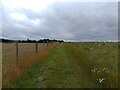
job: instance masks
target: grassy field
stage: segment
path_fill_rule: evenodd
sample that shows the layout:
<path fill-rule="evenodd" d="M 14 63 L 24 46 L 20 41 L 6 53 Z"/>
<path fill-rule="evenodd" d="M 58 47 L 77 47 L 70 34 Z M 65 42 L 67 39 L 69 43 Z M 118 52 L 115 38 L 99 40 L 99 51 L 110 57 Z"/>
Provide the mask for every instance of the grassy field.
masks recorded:
<path fill-rule="evenodd" d="M 117 87 L 118 85 L 118 43 L 110 42 L 84 42 L 82 43 L 73 43 L 69 45 L 70 48 L 68 48 L 69 52 L 71 52 L 73 56 L 77 59 L 78 59 L 78 62 L 76 63 L 80 63 L 82 67 L 83 68 L 87 71 L 85 72 L 90 72 L 87 74 L 89 74 L 92 79 L 93 77 L 93 81 L 94 81 L 100 85 L 102 87 L 108 87 L 106 88 L 111 87 L 109 88 L 113 87 Z M 67 48 L 68 45 L 66 45 Z"/>
<path fill-rule="evenodd" d="M 19 52 L 18 59 L 19 63 L 17 63 L 16 58 L 16 44 L 14 43 L 3 43 L 2 46 L 2 74 L 3 81 L 2 83 L 4 88 L 4 86 L 8 86 L 9 87 L 11 83 L 11 81 L 13 81 L 24 73 L 27 69 L 28 68 L 34 63 L 38 60 L 39 60 L 48 53 L 48 52 L 52 45 L 53 46 L 55 45 L 50 44 L 48 48 L 46 44 L 43 46 L 44 45 L 39 43 L 38 46 L 38 52 L 36 55 L 36 50 L 35 43 L 19 43 L 18 48 L 18 54 Z"/>
<path fill-rule="evenodd" d="M 46 50 L 42 50 L 38 56 L 39 57 L 33 59 L 32 57 L 36 57 L 34 55 L 35 52 L 32 52 L 33 54 L 29 56 L 26 55 L 27 51 L 26 54 L 22 53 L 22 55 L 27 57 L 20 63 L 22 64 L 26 61 L 31 61 L 35 62 L 33 63 L 28 64 L 30 65 L 24 73 L 20 74 L 19 78 L 17 78 L 11 81 L 5 80 L 8 79 L 4 77 L 3 82 L 4 83 L 3 87 L 20 88 L 117 88 L 118 86 L 118 43 L 114 42 L 81 42 L 77 43 L 63 43 L 55 46 L 50 49 L 47 48 L 45 53 L 48 53 L 43 55 L 43 59 L 39 56 L 44 52 L 41 52 Z M 9 48 L 4 45 L 3 46 L 3 70 L 6 66 L 6 65 L 11 63 L 14 58 L 9 56 L 9 59 L 4 58 L 5 56 L 10 54 L 10 52 L 14 52 L 12 48 L 9 52 Z M 9 83 L 10 81 L 10 85 L 6 85 Z M 22 47 L 21 49 L 21 53 L 25 48 L 22 51 Z M 28 53 L 33 50 L 28 51 Z M 11 65 L 15 66 L 13 64 L 13 63 Z M 27 65 L 25 64 L 26 65 L 21 65 L 23 66 Z M 7 51 L 8 49 L 9 53 Z M 7 52 L 8 54 L 5 53 Z"/>

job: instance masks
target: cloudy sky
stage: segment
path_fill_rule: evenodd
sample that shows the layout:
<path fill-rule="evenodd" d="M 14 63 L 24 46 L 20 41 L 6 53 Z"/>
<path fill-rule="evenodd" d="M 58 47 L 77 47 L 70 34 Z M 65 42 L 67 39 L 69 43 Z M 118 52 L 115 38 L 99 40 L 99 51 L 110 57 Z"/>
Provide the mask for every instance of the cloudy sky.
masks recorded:
<path fill-rule="evenodd" d="M 60 39 L 68 41 L 70 40 L 74 41 L 87 40 L 117 40 L 118 38 L 118 3 L 116 2 L 94 2 L 96 1 L 88 2 L 83 2 L 72 0 L 68 1 L 64 0 L 2 0 L 1 3 L 1 8 L 0 12 L 2 12 L 2 21 L 0 21 L 0 25 L 1 24 L 0 28 L 2 28 L 2 36 L 3 38 L 14 39 L 25 39 L 29 38 L 32 39 L 36 39 L 36 40 L 45 38 L 54 39 Z M 1 13 L 0 16 L 1 18 Z"/>

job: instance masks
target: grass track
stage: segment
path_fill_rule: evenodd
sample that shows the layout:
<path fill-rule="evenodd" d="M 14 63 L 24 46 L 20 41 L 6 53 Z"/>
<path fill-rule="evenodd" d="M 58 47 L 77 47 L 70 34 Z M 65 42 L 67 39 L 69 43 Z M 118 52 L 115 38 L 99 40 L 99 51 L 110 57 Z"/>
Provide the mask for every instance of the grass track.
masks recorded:
<path fill-rule="evenodd" d="M 64 44 L 56 47 L 50 51 L 49 55 L 46 56 L 41 62 L 37 63 L 36 63 L 23 75 L 17 80 L 13 82 L 13 88 L 37 88 L 35 87 L 40 88 L 99 88 L 106 87 L 101 84 L 97 83 L 91 75 L 89 69 L 92 66 L 86 66 L 90 64 L 88 63 L 87 62 L 89 58 L 90 57 L 86 57 L 86 54 L 81 50 L 83 49 L 74 48 L 67 44 L 68 45 Z M 77 54 L 78 53 L 80 54 Z"/>
<path fill-rule="evenodd" d="M 77 60 L 68 53 L 67 52 L 67 48 L 63 45 L 62 45 L 55 48 L 50 53 L 47 57 L 45 57 L 43 61 L 39 63 L 33 65 L 33 67 L 31 67 L 25 75 L 24 75 L 18 80 L 14 82 L 14 86 L 12 87 L 22 87 L 27 88 L 31 87 L 46 88 L 78 88 L 97 87 L 97 85 L 95 85 L 95 83 L 90 80 L 88 73 L 87 73 L 79 66 L 81 65 L 77 63 Z"/>

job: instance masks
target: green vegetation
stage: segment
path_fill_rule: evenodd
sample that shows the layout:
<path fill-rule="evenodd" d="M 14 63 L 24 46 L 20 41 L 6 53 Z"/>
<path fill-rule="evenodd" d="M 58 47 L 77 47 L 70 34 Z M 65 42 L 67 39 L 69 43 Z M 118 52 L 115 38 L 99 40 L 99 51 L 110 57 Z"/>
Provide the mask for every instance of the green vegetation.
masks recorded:
<path fill-rule="evenodd" d="M 118 87 L 118 43 L 108 42 L 99 42 L 101 43 L 95 42 L 83 42 L 79 43 L 66 43 L 58 45 L 58 46 L 51 50 L 47 56 L 43 58 L 43 60 L 35 63 L 30 67 L 28 71 L 24 73 L 21 77 L 13 82 L 11 87 L 16 88 L 41 88 L 114 88 Z"/>
<path fill-rule="evenodd" d="M 39 48 L 38 51 L 39 51 L 36 55 L 35 48 L 35 44 L 33 43 L 30 44 L 26 43 L 20 43 L 19 46 L 19 54 L 18 63 L 16 60 L 16 52 L 15 43 L 3 43 L 2 48 L 3 46 L 2 51 L 3 49 L 2 55 L 2 59 L 3 57 L 2 62 L 2 87 L 8 88 L 11 87 L 11 82 L 17 79 L 25 72 L 35 63 L 38 61 L 42 60 L 42 58 L 46 56 L 52 48 L 58 44 L 54 43 L 49 44 L 49 46 L 44 45 L 43 47 L 43 44 L 39 44 Z"/>
<path fill-rule="evenodd" d="M 80 43 L 73 43 L 68 45 L 72 48 L 68 50 L 70 51 L 68 52 L 73 52 L 72 55 L 79 60 L 78 63 L 82 63 L 81 64 L 84 69 L 86 68 L 87 72 L 91 72 L 90 73 L 91 78 L 93 78 L 93 82 L 94 81 L 100 85 L 100 86 L 109 88 L 113 88 L 118 87 L 118 43 L 114 42 L 84 42 Z"/>

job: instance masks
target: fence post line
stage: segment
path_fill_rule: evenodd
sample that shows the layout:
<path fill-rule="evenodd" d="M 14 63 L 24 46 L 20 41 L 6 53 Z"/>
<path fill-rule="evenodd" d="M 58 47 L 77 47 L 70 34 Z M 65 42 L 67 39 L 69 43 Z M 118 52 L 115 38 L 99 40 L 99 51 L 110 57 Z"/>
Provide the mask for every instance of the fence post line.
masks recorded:
<path fill-rule="evenodd" d="M 47 41 L 47 47 L 48 45 L 48 39 Z"/>
<path fill-rule="evenodd" d="M 44 39 L 43 41 L 43 48 L 44 46 Z"/>
<path fill-rule="evenodd" d="M 18 42 L 16 42 L 16 61 L 18 65 Z"/>
<path fill-rule="evenodd" d="M 38 53 L 38 42 L 36 40 L 36 53 Z"/>

